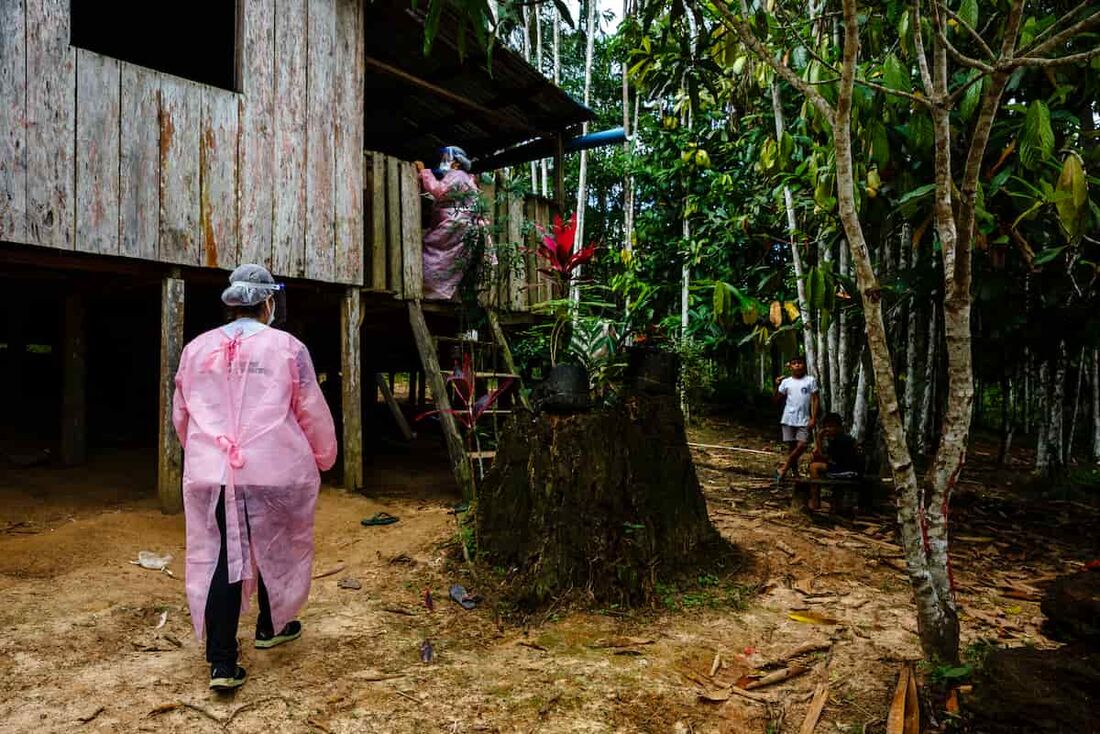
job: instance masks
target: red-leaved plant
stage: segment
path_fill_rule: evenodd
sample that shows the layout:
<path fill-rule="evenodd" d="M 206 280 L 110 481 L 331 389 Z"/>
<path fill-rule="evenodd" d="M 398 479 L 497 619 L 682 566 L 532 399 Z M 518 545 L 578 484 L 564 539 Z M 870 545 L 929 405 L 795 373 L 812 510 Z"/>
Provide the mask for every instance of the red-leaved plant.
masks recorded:
<path fill-rule="evenodd" d="M 475 445 L 479 445 L 476 429 L 477 422 L 486 411 L 490 410 L 499 398 L 510 389 L 514 381 L 512 378 L 505 379 L 498 387 L 475 399 L 476 377 L 471 354 L 467 352 L 463 356 L 461 365 L 456 362 L 454 372 L 446 377 L 446 382 L 454 385 L 457 401 L 461 406 L 448 409 L 436 409 L 417 415 L 414 420 L 419 421 L 430 416 L 446 413 L 455 417 L 467 430 L 466 438 L 467 450 L 472 450 Z"/>
<path fill-rule="evenodd" d="M 577 216 L 574 211 L 567 223 L 563 223 L 561 216 L 555 216 L 552 231 L 548 232 L 545 228 L 536 225 L 542 240 L 537 250 L 537 254 L 544 261 L 544 266 L 538 270 L 558 280 L 564 293 L 579 266 L 590 261 L 595 256 L 597 245 L 592 243 L 578 251 L 574 250 L 577 225 Z"/>

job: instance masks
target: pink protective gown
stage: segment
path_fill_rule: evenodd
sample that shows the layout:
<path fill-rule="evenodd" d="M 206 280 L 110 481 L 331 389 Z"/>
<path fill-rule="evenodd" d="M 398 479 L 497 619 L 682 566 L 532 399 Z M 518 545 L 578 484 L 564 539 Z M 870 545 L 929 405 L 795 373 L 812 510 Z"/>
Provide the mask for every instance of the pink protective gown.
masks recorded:
<path fill-rule="evenodd" d="M 295 618 L 309 595 L 313 554 L 313 521 L 321 471 L 332 467 L 338 451 L 333 419 L 318 384 L 306 346 L 288 333 L 267 327 L 232 337 L 219 328 L 199 336 L 184 349 L 177 376 L 172 419 L 184 450 L 183 494 L 186 522 L 186 590 L 196 636 L 203 638 L 205 602 L 219 556 L 220 536 L 214 513 L 222 484 L 225 488 L 228 574 L 230 584 L 243 580 L 242 611 L 247 611 L 258 568 L 268 592 L 275 631 Z"/>
<path fill-rule="evenodd" d="M 425 169 L 420 172 L 421 187 L 434 198 L 431 213 L 431 229 L 424 235 L 423 268 L 424 299 L 454 299 L 456 289 L 463 277 L 466 264 L 466 249 L 464 239 L 468 230 L 478 217 L 475 211 L 475 199 L 478 189 L 475 179 L 463 170 L 449 170 L 440 182 L 430 170 Z"/>

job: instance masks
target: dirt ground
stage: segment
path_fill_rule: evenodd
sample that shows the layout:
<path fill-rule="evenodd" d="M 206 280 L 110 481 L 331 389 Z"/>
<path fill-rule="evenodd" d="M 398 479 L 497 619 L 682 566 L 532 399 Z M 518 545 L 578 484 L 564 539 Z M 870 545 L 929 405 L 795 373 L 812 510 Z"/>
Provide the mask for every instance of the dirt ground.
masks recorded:
<path fill-rule="evenodd" d="M 761 451 L 694 450 L 714 523 L 750 559 L 735 583 L 705 578 L 692 590 L 670 589 L 655 609 L 638 612 L 549 610 L 524 626 L 499 620 L 491 594 L 455 562 L 455 501 L 444 463 L 412 458 L 374 471 L 371 498 L 324 488 L 317 514 L 315 581 L 300 640 L 268 652 L 242 647 L 250 681 L 235 696 L 214 695 L 207 690 L 208 669 L 191 629 L 183 592 L 183 516 L 162 516 L 149 492 L 153 471 L 147 457 L 118 455 L 81 470 L 33 469 L 7 472 L 0 483 L 0 732 L 797 732 L 816 687 L 827 684 L 827 703 L 816 732 L 882 732 L 900 662 L 919 658 L 914 614 L 889 513 L 848 524 L 822 517 L 810 521 L 786 512 L 787 493 L 770 487 L 766 479 L 779 454 L 769 432 L 710 422 L 692 432 L 693 442 Z M 1096 554 L 1096 507 L 1057 497 L 1025 504 L 1012 493 L 1022 468 L 997 469 L 981 445 L 974 451 L 954 516 L 955 575 L 963 608 L 964 646 L 984 637 L 1004 644 L 1050 646 L 1039 631 L 1038 584 Z M 799 660 L 809 672 L 786 682 L 717 702 L 701 698 L 807 641 L 828 647 Z M 173 554 L 172 576 L 130 564 L 140 550 Z M 455 581 L 487 596 L 480 608 L 466 612 L 446 598 Z M 395 525 L 364 528 L 358 520 L 383 510 L 401 518 Z M 816 613 L 836 623 L 811 624 L 790 617 L 791 612 Z M 420 663 L 420 645 L 430 639 L 435 661 Z M 424 608 L 424 589 L 433 593 L 435 611 Z M 346 577 L 362 583 L 358 590 L 337 586 Z M 242 621 L 242 642 L 248 642 L 251 625 Z"/>

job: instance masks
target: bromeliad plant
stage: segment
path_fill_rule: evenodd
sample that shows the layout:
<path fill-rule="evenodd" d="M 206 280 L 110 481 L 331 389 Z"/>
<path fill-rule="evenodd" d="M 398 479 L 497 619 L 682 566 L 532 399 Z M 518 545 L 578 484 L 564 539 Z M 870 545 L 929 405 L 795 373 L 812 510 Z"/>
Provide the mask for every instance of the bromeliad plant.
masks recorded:
<path fill-rule="evenodd" d="M 498 387 L 475 399 L 476 375 L 471 354 L 467 352 L 463 356 L 461 364 L 456 362 L 453 374 L 446 376 L 446 382 L 454 386 L 456 398 L 460 406 L 447 409 L 436 409 L 422 413 L 414 418 L 417 422 L 433 415 L 447 414 L 452 416 L 466 428 L 466 451 L 480 451 L 480 441 L 477 431 L 478 420 L 489 411 L 501 396 L 511 388 L 514 380 L 510 378 L 505 379 Z M 483 461 L 479 455 L 478 462 L 480 476 L 484 476 Z"/>
<path fill-rule="evenodd" d="M 581 266 L 591 261 L 597 250 L 596 243 L 591 243 L 577 251 L 575 247 L 577 219 L 575 211 L 564 224 L 561 216 L 556 216 L 551 231 L 536 225 L 542 241 L 535 252 L 544 265 L 538 270 L 554 280 L 556 293 L 562 297 L 545 303 L 543 307 L 554 312 L 555 324 L 550 337 L 550 357 L 552 366 L 556 366 L 558 353 L 566 329 L 575 318 L 578 303 L 570 300 L 570 291 Z"/>

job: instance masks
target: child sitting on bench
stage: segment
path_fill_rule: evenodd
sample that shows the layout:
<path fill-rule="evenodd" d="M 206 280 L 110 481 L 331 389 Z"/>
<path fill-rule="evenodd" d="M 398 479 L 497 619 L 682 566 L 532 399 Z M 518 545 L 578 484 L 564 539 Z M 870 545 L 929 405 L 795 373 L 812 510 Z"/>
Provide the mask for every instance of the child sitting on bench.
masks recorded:
<path fill-rule="evenodd" d="M 812 510 L 820 510 L 820 484 L 811 481 L 815 479 L 824 479 L 836 481 L 859 481 L 863 474 L 863 459 L 858 445 L 854 438 L 845 431 L 842 417 L 836 413 L 829 413 L 824 418 L 815 439 L 815 450 L 811 460 L 810 469 L 811 479 L 809 505 Z"/>

